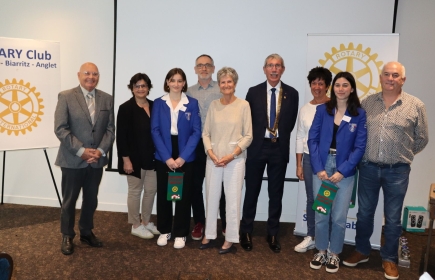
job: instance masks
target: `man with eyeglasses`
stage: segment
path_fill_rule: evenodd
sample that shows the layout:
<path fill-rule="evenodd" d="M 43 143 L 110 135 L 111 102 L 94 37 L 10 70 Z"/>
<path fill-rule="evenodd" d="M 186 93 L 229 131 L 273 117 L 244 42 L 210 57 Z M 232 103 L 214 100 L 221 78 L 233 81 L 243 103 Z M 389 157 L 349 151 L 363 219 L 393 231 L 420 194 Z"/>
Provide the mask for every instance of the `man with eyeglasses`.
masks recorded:
<path fill-rule="evenodd" d="M 115 136 L 115 129 L 112 96 L 102 91 L 96 89 L 99 79 L 98 67 L 94 63 L 87 62 L 81 66 L 78 76 L 80 85 L 74 88 L 59 93 L 55 114 L 55 124 L 54 131 L 60 142 L 58 153 L 55 164 L 61 167 L 62 175 L 62 183 L 61 232 L 63 236 L 61 246 L 61 252 L 66 255 L 71 255 L 74 251 L 73 239 L 75 235 L 74 227 L 75 221 L 75 208 L 77 199 L 82 189 L 82 202 L 81 213 L 79 221 L 80 241 L 94 247 L 102 247 L 102 242 L 93 234 L 93 216 L 98 204 L 97 197 L 99 185 L 102 177 L 103 168 L 107 163 L 106 154 L 113 143 Z"/>
<path fill-rule="evenodd" d="M 212 80 L 212 75 L 214 72 L 215 68 L 213 59 L 208 54 L 202 54 L 196 59 L 194 68 L 195 72 L 198 76 L 198 83 L 188 88 L 186 94 L 198 100 L 200 110 L 202 129 L 203 129 L 209 106 L 213 100 L 221 98 L 222 96 L 217 82 Z M 196 157 L 194 163 L 194 185 L 192 197 L 192 209 L 195 226 L 191 234 L 192 240 L 201 240 L 203 236 L 205 221 L 205 215 L 203 195 L 203 181 L 205 176 L 206 164 L 206 156 L 202 138 L 196 148 Z M 223 191 L 220 202 L 220 213 L 222 224 L 222 233 L 225 234 L 226 223 L 225 220 L 225 195 Z"/>
<path fill-rule="evenodd" d="M 263 70 L 268 80 L 249 89 L 246 98 L 251 108 L 253 135 L 253 141 L 247 150 L 246 171 L 245 178 L 246 188 L 243 209 L 243 216 L 240 227 L 240 245 L 247 251 L 251 251 L 253 247 L 252 237 L 253 223 L 255 219 L 258 199 L 262 184 L 264 170 L 267 164 L 269 207 L 267 225 L 267 241 L 271 250 L 277 254 L 282 250 L 278 239 L 279 225 L 282 208 L 283 189 L 287 165 L 289 158 L 289 146 L 290 134 L 294 127 L 297 118 L 298 106 L 298 93 L 294 88 L 283 83 L 281 77 L 285 70 L 283 58 L 277 54 L 271 54 L 265 60 Z"/>

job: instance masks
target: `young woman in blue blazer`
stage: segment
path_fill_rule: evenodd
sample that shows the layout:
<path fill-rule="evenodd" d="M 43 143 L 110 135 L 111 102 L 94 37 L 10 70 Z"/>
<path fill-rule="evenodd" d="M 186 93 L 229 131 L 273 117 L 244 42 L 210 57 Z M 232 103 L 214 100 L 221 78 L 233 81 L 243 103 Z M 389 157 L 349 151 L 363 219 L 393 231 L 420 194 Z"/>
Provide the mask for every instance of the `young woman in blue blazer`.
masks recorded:
<path fill-rule="evenodd" d="M 192 163 L 195 158 L 195 149 L 201 137 L 201 122 L 199 112 L 199 108 L 197 100 L 188 96 L 184 93 L 187 89 L 186 75 L 181 68 L 175 68 L 170 70 L 166 76 L 164 86 L 164 91 L 168 93 L 159 98 L 155 99 L 151 119 L 151 131 L 156 150 L 155 156 L 156 160 L 157 182 L 157 228 L 161 234 L 156 243 L 160 246 L 165 246 L 170 238 L 172 230 L 175 237 L 174 248 L 180 249 L 185 246 L 186 237 L 189 232 L 191 213 L 191 197 L 192 177 L 193 167 Z M 176 202 L 174 222 L 172 212 L 172 201 L 167 201 L 168 172 L 175 170 L 184 172 L 182 196 L 181 200 Z"/>
<path fill-rule="evenodd" d="M 308 144 L 313 175 L 314 198 L 316 197 L 323 181 L 328 181 L 335 185 L 338 189 L 330 211 L 325 215 L 316 212 L 315 217 L 316 247 L 319 251 L 310 263 L 310 268 L 319 269 L 325 263 L 327 272 L 334 273 L 338 271 L 340 261 L 338 257 L 342 250 L 346 227 L 346 221 L 354 183 L 354 176 L 356 172 L 356 167 L 364 154 L 367 140 L 366 117 L 365 111 L 361 107 L 354 77 L 349 72 L 339 72 L 332 81 L 331 97 L 330 101 L 317 107 L 315 116 L 309 132 Z"/>

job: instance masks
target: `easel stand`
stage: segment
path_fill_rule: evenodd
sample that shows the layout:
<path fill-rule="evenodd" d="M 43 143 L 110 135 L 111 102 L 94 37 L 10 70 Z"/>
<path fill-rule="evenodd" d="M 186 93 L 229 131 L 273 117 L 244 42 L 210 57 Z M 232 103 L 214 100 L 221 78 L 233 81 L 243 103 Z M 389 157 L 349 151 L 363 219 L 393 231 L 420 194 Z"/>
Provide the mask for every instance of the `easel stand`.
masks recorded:
<path fill-rule="evenodd" d="M 61 199 L 58 190 L 55 180 L 50 163 L 47 153 L 45 148 L 43 149 L 46 159 L 49 169 L 54 186 L 59 202 L 60 206 L 62 206 Z M 2 180 L 2 184 L 1 201 L 1 205 L 3 205 L 4 193 L 4 187 L 5 169 L 5 165 L 6 151 L 3 151 L 3 163 Z"/>

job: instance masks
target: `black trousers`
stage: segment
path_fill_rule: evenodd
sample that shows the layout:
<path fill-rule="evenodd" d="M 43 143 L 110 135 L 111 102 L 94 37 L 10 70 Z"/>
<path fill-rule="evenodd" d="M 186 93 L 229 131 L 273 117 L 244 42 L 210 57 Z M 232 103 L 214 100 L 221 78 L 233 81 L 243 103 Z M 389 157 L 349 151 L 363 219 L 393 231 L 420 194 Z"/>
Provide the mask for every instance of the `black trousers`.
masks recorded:
<path fill-rule="evenodd" d="M 168 172 L 171 171 L 165 163 L 156 159 L 157 187 L 157 229 L 163 234 L 169 233 L 173 232 L 173 237 L 183 237 L 188 236 L 190 227 L 191 209 L 191 200 L 193 185 L 193 162 L 185 162 L 182 168 L 175 170 L 177 171 L 184 172 L 183 183 L 182 199 L 176 202 L 175 210 L 175 214 L 173 217 L 172 201 L 168 201 L 167 198 Z M 172 156 L 174 159 L 178 158 L 179 153 L 178 146 L 178 141 L 176 136 L 172 136 Z"/>
<path fill-rule="evenodd" d="M 202 139 L 198 143 L 195 151 L 196 157 L 193 163 L 193 168 L 194 172 L 193 177 L 193 183 L 192 206 L 193 218 L 195 224 L 200 223 L 205 224 L 205 211 L 203 193 L 203 183 L 205 175 L 206 169 L 206 163 L 207 155 L 206 155 Z M 222 223 L 222 229 L 226 229 L 226 219 L 225 206 L 226 208 L 225 196 L 222 183 L 222 193 L 220 201 L 220 215 Z"/>
<path fill-rule="evenodd" d="M 97 196 L 103 172 L 103 168 L 92 168 L 89 164 L 86 168 L 76 169 L 66 168 L 62 167 L 62 180 L 61 184 L 62 190 L 61 226 L 61 233 L 65 236 L 74 238 L 75 234 L 74 228 L 75 220 L 75 214 L 76 202 L 81 190 L 83 191 L 83 197 L 80 217 L 79 222 L 80 235 L 89 235 L 94 227 L 93 220 L 93 216 L 98 204 Z"/>
<path fill-rule="evenodd" d="M 279 230 L 279 225 L 282 209 L 282 202 L 284 182 L 287 165 L 287 161 L 281 153 L 278 141 L 275 144 L 266 138 L 263 143 L 259 157 L 254 159 L 248 159 L 246 162 L 246 180 L 245 178 L 246 188 L 243 209 L 243 215 L 240 227 L 241 233 L 252 233 L 253 229 L 253 224 L 256 214 L 258 198 L 261 188 L 264 170 L 267 164 L 268 187 L 269 205 L 268 211 L 267 230 L 268 235 L 277 235 Z"/>

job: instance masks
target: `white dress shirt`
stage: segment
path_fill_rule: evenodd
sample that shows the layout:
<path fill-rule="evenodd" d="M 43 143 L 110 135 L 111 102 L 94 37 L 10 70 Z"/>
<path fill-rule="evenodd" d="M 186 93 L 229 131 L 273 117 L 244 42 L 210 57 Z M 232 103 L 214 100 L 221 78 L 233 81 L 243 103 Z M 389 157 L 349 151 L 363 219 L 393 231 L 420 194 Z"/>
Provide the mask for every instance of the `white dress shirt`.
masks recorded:
<path fill-rule="evenodd" d="M 272 87 L 267 81 L 267 108 L 268 124 L 269 127 L 270 123 L 270 107 L 272 91 L 271 90 L 272 88 L 276 88 L 275 94 L 276 102 L 276 113 L 278 113 L 278 102 L 279 94 L 281 86 L 281 81 L 279 81 L 279 83 L 274 87 Z M 265 138 L 270 138 L 270 134 L 269 130 L 266 129 L 265 134 Z M 279 137 L 278 128 L 277 131 L 276 137 Z M 278 114 L 275 116 L 278 117 Z"/>

